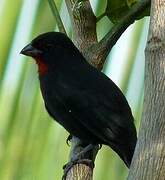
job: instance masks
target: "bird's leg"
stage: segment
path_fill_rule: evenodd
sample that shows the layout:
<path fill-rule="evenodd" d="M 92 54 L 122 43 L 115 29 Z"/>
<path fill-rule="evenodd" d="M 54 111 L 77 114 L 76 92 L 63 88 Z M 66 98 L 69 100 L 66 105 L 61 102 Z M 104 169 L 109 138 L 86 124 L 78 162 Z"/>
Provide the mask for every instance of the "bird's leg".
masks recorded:
<path fill-rule="evenodd" d="M 67 179 L 66 178 L 67 173 L 72 167 L 73 166 L 76 164 L 84 164 L 92 168 L 93 170 L 94 166 L 94 162 L 92 160 L 84 158 L 86 153 L 90 151 L 94 148 L 95 148 L 96 145 L 90 144 L 87 145 L 87 146 L 82 149 L 79 153 L 75 154 L 67 164 L 63 166 L 64 171 L 63 180 Z"/>
<path fill-rule="evenodd" d="M 92 144 L 87 145 L 82 151 L 81 151 L 73 157 L 72 157 L 71 161 L 74 161 L 82 159 L 85 155 L 85 154 L 91 150 L 96 146 Z"/>

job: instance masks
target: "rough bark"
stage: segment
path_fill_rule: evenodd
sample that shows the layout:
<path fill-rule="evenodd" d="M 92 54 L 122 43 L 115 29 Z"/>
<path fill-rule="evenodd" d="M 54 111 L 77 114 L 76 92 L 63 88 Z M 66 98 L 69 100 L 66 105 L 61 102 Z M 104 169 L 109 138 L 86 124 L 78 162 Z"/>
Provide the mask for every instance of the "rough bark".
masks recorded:
<path fill-rule="evenodd" d="M 87 166 L 84 164 L 77 164 L 73 166 L 70 171 L 68 171 L 66 179 L 69 180 L 92 180 L 93 174 L 93 173 L 92 169 L 88 166 Z"/>
<path fill-rule="evenodd" d="M 142 120 L 139 132 L 139 136 L 136 148 L 128 178 L 128 180 L 165 180 L 165 0 L 151 0 L 151 18 L 148 39 L 146 48 L 145 53 L 146 58 L 145 71 L 145 88 L 144 105 L 144 109 L 143 113 Z"/>

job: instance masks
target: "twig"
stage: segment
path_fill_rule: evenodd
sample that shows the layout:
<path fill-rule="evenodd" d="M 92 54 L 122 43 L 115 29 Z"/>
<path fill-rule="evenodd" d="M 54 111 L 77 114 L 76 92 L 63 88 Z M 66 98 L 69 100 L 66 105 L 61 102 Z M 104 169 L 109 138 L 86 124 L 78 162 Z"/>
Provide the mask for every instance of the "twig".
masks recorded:
<path fill-rule="evenodd" d="M 89 53 L 90 59 L 98 59 L 92 57 L 95 56 L 99 57 L 101 53 L 103 58 L 99 59 L 101 61 L 97 63 L 100 68 L 98 69 L 102 69 L 104 63 L 107 56 L 111 50 L 112 48 L 125 30 L 126 30 L 128 26 L 132 24 L 136 19 L 146 8 L 150 6 L 151 0 L 143 0 L 133 6 L 130 10 L 127 15 L 123 17 L 118 24 L 114 25 L 114 26 L 100 42 L 91 46 Z"/>
<path fill-rule="evenodd" d="M 54 1 L 55 0 L 48 0 L 49 5 L 51 9 L 53 15 L 57 23 L 58 29 L 59 27 L 59 31 L 64 33 L 67 34 L 65 28 L 63 24 L 59 13 L 56 5 Z"/>

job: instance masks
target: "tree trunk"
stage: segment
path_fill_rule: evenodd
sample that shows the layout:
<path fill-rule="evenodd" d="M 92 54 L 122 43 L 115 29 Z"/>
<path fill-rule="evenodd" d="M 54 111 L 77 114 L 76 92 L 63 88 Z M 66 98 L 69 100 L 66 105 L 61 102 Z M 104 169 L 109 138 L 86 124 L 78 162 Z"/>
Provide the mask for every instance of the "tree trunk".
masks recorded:
<path fill-rule="evenodd" d="M 141 124 L 139 132 L 139 136 L 136 148 L 128 178 L 128 180 L 165 180 L 165 0 L 151 0 L 151 18 L 148 39 L 146 48 L 145 53 L 146 58 L 145 71 L 145 87 L 144 106 L 144 110 Z"/>
<path fill-rule="evenodd" d="M 73 40 L 75 44 L 79 49 L 89 63 L 96 67 L 98 66 L 91 62 L 90 63 L 91 59 L 88 55 L 88 48 L 92 45 L 96 43 L 97 43 L 96 24 L 96 18 L 92 11 L 90 3 L 88 0 L 80 2 L 76 0 L 65 0 L 70 17 L 73 29 Z M 92 180 L 93 176 L 93 167 L 83 163 L 79 163 L 75 165 L 66 173 L 66 177 L 62 178 L 65 180 Z M 71 144 L 72 149 L 70 155 L 70 160 L 77 154 L 81 152 L 82 149 L 81 144 L 81 140 L 75 137 L 72 137 Z M 93 161 L 94 162 L 98 149 L 97 147 L 89 151 L 89 156 L 87 155 L 89 157 L 84 157 L 84 159 L 89 159 Z"/>

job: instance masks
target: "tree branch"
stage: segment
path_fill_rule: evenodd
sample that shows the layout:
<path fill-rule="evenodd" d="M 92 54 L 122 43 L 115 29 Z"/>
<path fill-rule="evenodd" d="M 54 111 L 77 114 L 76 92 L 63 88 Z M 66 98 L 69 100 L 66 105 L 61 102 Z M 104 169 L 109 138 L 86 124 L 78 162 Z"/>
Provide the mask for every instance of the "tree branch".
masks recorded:
<path fill-rule="evenodd" d="M 82 53 L 83 53 L 86 57 L 85 52 L 92 44 L 97 43 L 96 26 L 96 18 L 92 10 L 89 0 L 84 0 L 80 2 L 77 0 L 66 0 L 66 3 L 71 20 L 73 29 L 73 39 L 75 43 L 75 44 Z M 87 59 L 88 61 L 88 58 Z"/>
<path fill-rule="evenodd" d="M 75 44 L 79 49 L 82 53 L 88 62 L 90 62 L 90 60 L 86 55 L 86 53 L 91 45 L 95 43 L 97 43 L 96 24 L 96 19 L 95 15 L 94 15 L 89 1 L 85 0 L 80 2 L 77 0 L 66 0 L 66 3 L 71 20 L 73 29 L 73 40 Z M 93 167 L 87 165 L 83 163 L 81 163 L 74 165 L 68 172 L 66 178 L 68 180 L 78 180 L 76 179 L 85 180 L 92 180 L 93 172 Z M 72 150 L 70 156 L 70 161 L 76 155 L 81 152 L 84 147 L 83 144 L 80 139 L 73 137 L 71 142 Z M 91 150 L 84 155 L 86 156 L 81 158 L 85 160 L 87 159 L 90 160 L 94 163 L 95 158 L 98 151 L 98 145 Z"/>
<path fill-rule="evenodd" d="M 97 63 L 93 63 L 96 64 L 100 68 L 98 69 L 102 69 L 105 62 L 107 56 L 111 50 L 114 45 L 120 37 L 125 30 L 126 30 L 128 26 L 132 24 L 136 19 L 146 8 L 150 6 L 150 4 L 151 0 L 143 0 L 133 6 L 130 10 L 127 15 L 123 17 L 118 24 L 114 25 L 114 26 L 100 42 L 92 45 L 90 48 L 89 53 L 87 56 L 92 60 L 97 60 Z M 102 56 L 101 57 L 103 58 L 96 58 L 98 57 Z M 92 56 L 97 56 L 95 57 Z"/>

